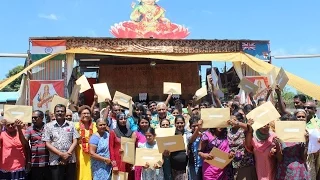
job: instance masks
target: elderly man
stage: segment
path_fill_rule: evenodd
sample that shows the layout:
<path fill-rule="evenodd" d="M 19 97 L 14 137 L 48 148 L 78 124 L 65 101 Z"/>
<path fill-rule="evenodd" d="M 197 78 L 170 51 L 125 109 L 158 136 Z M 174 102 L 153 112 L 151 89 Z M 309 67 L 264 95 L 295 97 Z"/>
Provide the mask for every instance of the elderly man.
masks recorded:
<path fill-rule="evenodd" d="M 160 127 L 160 122 L 164 119 L 168 119 L 170 122 L 170 126 L 172 127 L 174 126 L 174 122 L 175 118 L 172 114 L 167 111 L 167 107 L 165 103 L 161 102 L 159 104 L 158 102 L 156 109 L 157 107 L 157 114 L 156 114 L 152 116 L 152 120 L 150 122 L 150 126 L 154 128 L 156 128 Z"/>

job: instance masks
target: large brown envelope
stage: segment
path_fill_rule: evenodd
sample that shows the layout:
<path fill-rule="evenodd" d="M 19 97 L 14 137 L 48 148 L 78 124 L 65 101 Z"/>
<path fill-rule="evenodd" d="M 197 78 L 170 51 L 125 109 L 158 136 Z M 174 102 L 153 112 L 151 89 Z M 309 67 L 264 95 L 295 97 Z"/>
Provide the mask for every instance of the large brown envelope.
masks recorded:
<path fill-rule="evenodd" d="M 162 166 L 163 162 L 162 154 L 156 149 L 138 148 L 136 148 L 136 155 L 135 162 L 135 166 L 145 166 L 147 162 L 148 164 L 149 162 L 150 167 L 153 167 L 153 165 L 158 164 L 160 168 Z"/>
<path fill-rule="evenodd" d="M 123 93 L 122 93 L 118 91 L 116 91 L 114 95 L 113 102 L 117 102 L 120 105 L 124 107 L 129 108 L 130 106 L 130 102 L 132 101 L 132 97 Z"/>
<path fill-rule="evenodd" d="M 176 128 L 174 127 L 170 128 L 156 128 L 155 131 L 157 137 L 163 137 L 174 136 L 175 134 Z"/>
<path fill-rule="evenodd" d="M 121 149 L 123 150 L 122 157 L 122 161 L 133 165 L 135 160 L 135 142 L 136 140 L 132 138 L 129 138 L 121 137 Z"/>
<path fill-rule="evenodd" d="M 275 121 L 275 130 L 278 138 L 284 142 L 305 142 L 305 138 L 306 122 L 304 121 Z"/>
<path fill-rule="evenodd" d="M 259 87 L 252 82 L 247 79 L 248 78 L 243 77 L 240 82 L 238 87 L 245 91 L 245 92 L 250 93 L 255 93 L 257 92 Z"/>
<path fill-rule="evenodd" d="M 213 148 L 210 153 L 214 158 L 211 160 L 206 160 L 204 161 L 212 165 L 213 166 L 217 167 L 221 169 L 223 169 L 231 162 L 233 158 L 229 159 L 229 154 L 217 148 Z"/>
<path fill-rule="evenodd" d="M 206 109 L 201 109 L 201 118 L 203 121 L 202 127 L 205 128 L 225 128 L 229 126 L 227 122 L 229 119 L 230 121 L 230 109 L 228 108 L 204 108 Z"/>
<path fill-rule="evenodd" d="M 78 100 L 80 88 L 81 88 L 81 85 L 79 85 L 75 84 L 72 90 L 72 92 L 70 98 L 69 98 L 72 103 L 74 103 Z"/>
<path fill-rule="evenodd" d="M 181 95 L 181 83 L 180 83 L 164 82 L 163 85 L 163 92 L 164 94 L 168 94 Z"/>
<path fill-rule="evenodd" d="M 205 86 L 201 88 L 196 91 L 195 96 L 195 100 L 197 101 L 201 99 L 202 98 L 207 95 L 207 87 Z"/>
<path fill-rule="evenodd" d="M 32 106 L 14 105 L 4 105 L 4 120 L 5 118 L 7 122 L 12 123 L 13 123 L 18 119 L 25 123 L 31 123 L 32 121 Z"/>
<path fill-rule="evenodd" d="M 276 84 L 276 76 L 277 76 L 275 68 L 271 68 L 273 69 L 267 73 L 268 82 L 271 87 L 274 88 Z"/>
<path fill-rule="evenodd" d="M 78 92 L 82 93 L 90 89 L 91 89 L 91 87 L 86 77 L 84 76 L 86 75 L 82 75 L 77 81 L 76 79 L 76 84 L 81 86 L 80 89 L 80 91 Z"/>
<path fill-rule="evenodd" d="M 57 104 L 61 104 L 66 106 L 67 107 L 68 107 L 69 101 L 70 100 L 61 97 L 57 95 L 54 95 L 54 96 L 50 104 L 50 113 L 54 113 L 54 109 Z"/>
<path fill-rule="evenodd" d="M 288 82 L 289 80 L 289 79 L 283 68 L 281 68 L 276 78 L 276 84 L 280 86 L 279 87 L 282 91 Z"/>
<path fill-rule="evenodd" d="M 112 180 L 127 180 L 128 178 L 128 173 L 126 172 L 120 172 L 119 170 L 118 174 L 112 173 Z"/>
<path fill-rule="evenodd" d="M 93 86 L 95 93 L 98 97 L 98 103 L 105 102 L 106 98 L 107 99 L 111 100 L 112 99 L 111 96 L 107 83 L 99 83 L 97 84 L 93 84 Z"/>
<path fill-rule="evenodd" d="M 170 152 L 174 152 L 182 150 L 185 150 L 185 144 L 182 135 L 174 135 L 176 136 L 160 137 L 156 137 L 156 140 L 158 145 L 159 153 L 163 153 L 165 150 L 169 150 Z"/>
<path fill-rule="evenodd" d="M 278 120 L 279 117 L 281 117 L 277 110 L 275 108 L 273 104 L 269 101 L 254 109 L 249 113 L 246 115 L 247 119 L 253 119 L 254 122 L 252 126 L 253 129 L 256 130 L 266 125 L 272 121 Z"/>

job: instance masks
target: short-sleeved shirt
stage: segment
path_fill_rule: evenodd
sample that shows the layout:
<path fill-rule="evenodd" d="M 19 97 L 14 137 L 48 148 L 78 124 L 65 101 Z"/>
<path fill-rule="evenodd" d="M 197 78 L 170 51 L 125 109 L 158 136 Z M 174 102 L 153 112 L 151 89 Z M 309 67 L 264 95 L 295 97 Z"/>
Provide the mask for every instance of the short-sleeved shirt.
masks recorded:
<path fill-rule="evenodd" d="M 52 145 L 60 151 L 63 152 L 67 152 L 71 146 L 73 141 L 73 139 L 78 139 L 80 135 L 79 134 L 74 125 L 73 122 L 67 121 L 64 122 L 63 125 L 59 125 L 56 120 L 45 125 L 44 130 L 43 137 L 42 135 L 42 140 L 46 142 L 51 142 Z M 55 165 L 59 165 L 60 157 L 56 154 L 50 151 L 49 152 L 49 164 L 53 166 Z M 76 161 L 75 151 L 72 152 L 72 156 L 69 160 L 69 163 L 75 163 Z"/>
<path fill-rule="evenodd" d="M 31 151 L 31 159 L 32 167 L 44 167 L 48 165 L 49 163 L 49 152 L 47 148 L 46 149 L 45 141 L 42 141 L 42 137 L 44 128 L 44 124 L 41 129 L 36 128 L 33 124 L 32 126 L 28 127 L 25 133 L 25 138 L 30 141 Z"/>
<path fill-rule="evenodd" d="M 150 126 L 153 128 L 159 128 L 160 126 L 160 121 L 158 115 L 159 114 L 154 114 L 156 115 L 153 115 L 151 120 L 150 122 Z M 165 119 L 168 119 L 170 122 L 170 127 L 174 127 L 175 123 L 175 115 L 174 117 L 171 113 L 167 112 L 167 115 Z"/>

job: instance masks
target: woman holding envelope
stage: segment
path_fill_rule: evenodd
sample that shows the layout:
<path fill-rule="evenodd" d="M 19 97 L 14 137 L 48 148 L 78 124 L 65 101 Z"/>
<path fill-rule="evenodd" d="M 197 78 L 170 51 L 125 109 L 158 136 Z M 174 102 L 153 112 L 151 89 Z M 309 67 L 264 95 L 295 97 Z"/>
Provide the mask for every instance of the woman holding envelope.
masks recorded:
<path fill-rule="evenodd" d="M 277 157 L 277 167 L 276 180 L 298 179 L 301 180 L 310 180 L 311 178 L 310 174 L 307 169 L 306 161 L 307 153 L 308 141 L 309 139 L 306 134 L 306 142 L 304 143 L 288 142 L 280 142 L 280 139 L 279 141 L 279 145 L 281 149 L 280 153 Z M 285 119 L 281 118 L 282 121 L 291 120 L 293 119 Z"/>
<path fill-rule="evenodd" d="M 116 116 L 117 123 L 116 128 L 112 131 L 110 131 L 110 150 L 113 169 L 114 173 L 116 173 L 120 171 L 123 172 L 128 172 L 128 180 L 134 180 L 135 178 L 135 174 L 133 170 L 133 166 L 130 164 L 126 163 L 121 160 L 121 154 L 124 152 L 121 148 L 121 137 L 136 139 L 137 137 L 136 133 L 130 130 L 131 129 L 127 127 L 127 118 L 125 114 L 123 113 L 118 113 Z"/>
<path fill-rule="evenodd" d="M 146 138 L 145 134 L 150 126 L 150 121 L 149 121 L 147 116 L 145 115 L 140 115 L 140 117 L 138 121 L 138 131 L 136 133 L 137 137 L 137 141 L 138 145 L 141 144 L 146 143 Z M 135 179 L 141 179 L 142 169 L 142 167 L 140 166 L 135 166 Z"/>
<path fill-rule="evenodd" d="M 158 164 L 152 164 L 146 163 L 146 164 L 142 173 L 142 175 L 141 180 L 162 180 L 164 179 L 163 170 Z M 146 131 L 145 134 L 147 141 L 144 143 L 139 143 L 138 146 L 140 148 L 154 149 L 158 149 L 157 142 L 156 143 L 155 138 L 156 136 L 155 131 L 153 128 L 149 127 Z M 153 167 L 150 167 L 151 166 Z"/>
<path fill-rule="evenodd" d="M 111 178 L 111 172 L 112 168 L 110 156 L 109 143 L 109 136 L 110 138 L 109 132 L 106 131 L 107 123 L 101 118 L 96 121 L 97 133 L 94 133 L 90 138 L 89 144 L 91 159 L 91 167 L 93 178 L 93 180 L 110 180 Z"/>
<path fill-rule="evenodd" d="M 255 163 L 258 179 L 273 180 L 275 179 L 275 174 L 276 160 L 275 155 L 280 152 L 280 148 L 277 144 L 275 140 L 276 135 L 270 131 L 270 127 L 269 124 L 266 125 L 254 131 L 253 130 L 251 126 L 253 124 L 253 120 L 249 118 L 248 123 L 248 124 L 243 127 L 239 126 L 243 128 L 249 128 L 246 132 L 245 144 L 246 148 L 248 151 L 253 153 L 255 157 Z"/>
<path fill-rule="evenodd" d="M 163 164 L 162 168 L 163 167 L 164 176 L 164 180 L 172 180 L 171 170 L 170 157 L 170 153 L 168 150 L 163 153 L 163 160 L 164 160 Z M 160 121 L 160 128 L 170 128 L 170 121 L 168 119 L 164 119 Z"/>
<path fill-rule="evenodd" d="M 84 105 L 79 108 L 78 114 L 80 115 L 80 119 L 79 123 L 75 123 L 75 127 L 78 132 L 79 132 L 80 136 L 79 144 L 77 150 L 77 176 L 78 180 L 83 180 L 92 179 L 91 165 L 91 161 L 89 149 L 89 140 L 92 135 L 97 132 L 97 128 L 94 122 L 92 122 L 91 112 L 91 108 L 88 106 Z"/>
<path fill-rule="evenodd" d="M 228 130 L 228 138 L 229 144 L 231 151 L 235 156 L 232 162 L 234 176 L 236 180 L 244 180 L 242 179 L 251 180 L 257 180 L 256 170 L 255 168 L 254 157 L 252 153 L 248 152 L 244 145 L 245 137 L 245 133 L 247 130 L 245 122 L 244 113 L 241 108 L 238 111 L 233 113 L 233 115 L 231 119 L 228 123 L 233 127 L 229 129 Z M 244 126 L 246 128 L 241 128 L 240 126 Z"/>
<path fill-rule="evenodd" d="M 213 148 L 217 148 L 227 153 L 230 153 L 229 143 L 227 137 L 227 129 L 225 128 L 210 128 L 210 129 L 203 133 L 200 143 L 200 147 L 199 145 L 200 150 L 199 155 L 202 159 L 207 160 L 211 160 L 214 158 L 210 153 Z M 208 163 L 204 161 L 203 164 L 202 170 L 203 174 L 203 180 L 217 180 L 215 179 L 224 180 L 228 180 L 233 179 L 232 166 L 228 165 L 223 169 L 213 166 Z M 230 156 L 232 156 L 231 153 Z"/>
<path fill-rule="evenodd" d="M 172 170 L 172 176 L 173 180 L 183 180 L 187 178 L 186 174 L 186 170 L 188 159 L 186 150 L 180 150 L 182 151 L 171 152 L 170 157 L 170 162 Z M 182 115 L 178 115 L 175 119 L 175 124 L 176 130 L 175 135 L 180 135 L 184 136 L 184 139 L 186 145 L 185 124 L 185 120 L 183 116 Z"/>

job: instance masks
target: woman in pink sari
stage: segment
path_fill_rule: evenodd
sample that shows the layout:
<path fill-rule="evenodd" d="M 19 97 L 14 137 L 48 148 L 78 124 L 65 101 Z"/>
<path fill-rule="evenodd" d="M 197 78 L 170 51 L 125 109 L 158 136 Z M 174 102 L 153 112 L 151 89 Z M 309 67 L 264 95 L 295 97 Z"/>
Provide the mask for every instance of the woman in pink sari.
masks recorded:
<path fill-rule="evenodd" d="M 245 144 L 246 147 L 249 152 L 253 152 L 255 157 L 256 170 L 257 174 L 259 180 L 275 180 L 276 155 L 281 152 L 279 144 L 276 139 L 276 135 L 270 131 L 270 127 L 269 124 L 268 124 L 257 130 L 253 132 L 253 130 L 249 122 L 248 126 L 248 130 L 246 135 Z"/>
<path fill-rule="evenodd" d="M 200 143 L 200 150 L 199 155 L 203 160 L 207 159 L 209 160 L 214 158 L 209 154 L 213 148 L 217 148 L 225 152 L 230 153 L 229 143 L 228 142 L 227 135 L 227 131 L 226 129 L 216 128 L 212 128 L 203 133 Z M 223 169 L 213 166 L 204 161 L 203 164 L 202 170 L 203 174 L 203 180 L 228 180 L 233 179 L 232 173 L 232 169 L 231 164 L 228 165 Z"/>

